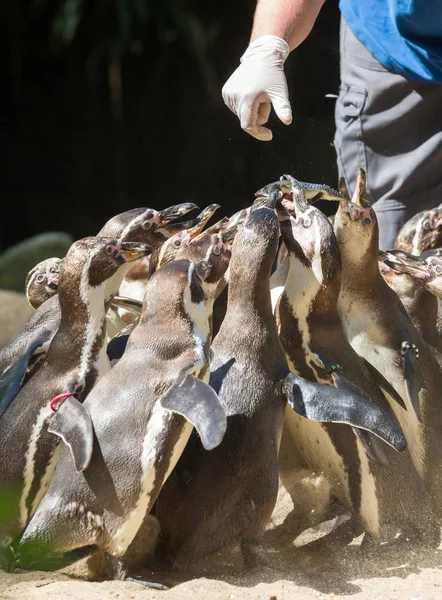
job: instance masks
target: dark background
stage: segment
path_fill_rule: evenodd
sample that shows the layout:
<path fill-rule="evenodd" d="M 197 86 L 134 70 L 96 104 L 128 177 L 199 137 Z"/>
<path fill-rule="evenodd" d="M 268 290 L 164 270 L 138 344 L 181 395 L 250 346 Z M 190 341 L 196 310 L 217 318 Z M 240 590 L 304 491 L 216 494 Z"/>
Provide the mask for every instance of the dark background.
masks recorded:
<path fill-rule="evenodd" d="M 252 202 L 254 190 L 288 172 L 300 179 L 336 185 L 335 151 L 332 145 L 334 100 L 325 98 L 325 93 L 337 93 L 339 81 L 338 62 L 339 13 L 336 0 L 327 0 L 310 37 L 285 63 L 295 123 L 287 128 L 273 116 L 270 123 L 275 138 L 270 144 L 256 141 L 241 130 L 237 119 L 223 104 L 220 91 L 247 46 L 255 4 L 252 0 L 49 0 L 2 0 L 0 7 L 1 88 L 0 123 L 3 152 L 2 218 L 0 222 L 0 250 L 33 234 L 50 230 L 65 230 L 77 238 L 96 233 L 111 215 L 139 205 L 156 208 L 191 200 L 202 207 L 214 202 L 221 204 L 218 218 Z"/>

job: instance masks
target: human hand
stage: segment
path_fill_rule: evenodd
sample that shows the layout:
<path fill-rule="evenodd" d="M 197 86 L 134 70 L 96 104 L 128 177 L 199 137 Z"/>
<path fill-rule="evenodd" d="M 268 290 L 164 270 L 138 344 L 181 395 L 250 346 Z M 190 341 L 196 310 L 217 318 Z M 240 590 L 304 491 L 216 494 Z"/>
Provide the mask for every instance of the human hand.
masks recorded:
<path fill-rule="evenodd" d="M 270 141 L 273 135 L 271 130 L 261 126 L 267 123 L 272 105 L 278 117 L 284 124 L 289 125 L 292 121 L 292 114 L 288 94 L 287 82 L 284 71 L 284 63 L 290 52 L 288 44 L 282 38 L 271 35 L 265 35 L 252 42 L 242 57 L 240 65 L 225 84 L 222 90 L 223 99 L 228 108 L 237 115 L 240 120 L 242 129 L 261 141 Z"/>

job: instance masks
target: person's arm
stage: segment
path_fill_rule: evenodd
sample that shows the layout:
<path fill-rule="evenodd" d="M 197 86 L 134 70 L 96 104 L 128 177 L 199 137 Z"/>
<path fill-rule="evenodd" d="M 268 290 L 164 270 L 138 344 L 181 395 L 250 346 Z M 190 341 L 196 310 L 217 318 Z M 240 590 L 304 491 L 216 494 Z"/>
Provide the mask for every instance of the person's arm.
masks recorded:
<path fill-rule="evenodd" d="M 282 122 L 288 125 L 292 120 L 291 106 L 288 97 L 287 83 L 284 71 L 284 63 L 291 50 L 297 47 L 310 33 L 324 0 L 258 0 L 255 13 L 250 45 L 241 59 L 241 64 L 225 84 L 222 91 L 224 102 L 238 117 L 244 130 L 259 140 L 267 141 L 272 139 L 272 132 L 262 125 L 267 123 L 272 103 L 277 115 Z"/>
<path fill-rule="evenodd" d="M 250 41 L 251 43 L 263 35 L 273 35 L 284 39 L 292 50 L 299 46 L 309 34 L 313 26 L 321 8 L 325 0 L 258 0 L 255 12 L 252 32 Z"/>

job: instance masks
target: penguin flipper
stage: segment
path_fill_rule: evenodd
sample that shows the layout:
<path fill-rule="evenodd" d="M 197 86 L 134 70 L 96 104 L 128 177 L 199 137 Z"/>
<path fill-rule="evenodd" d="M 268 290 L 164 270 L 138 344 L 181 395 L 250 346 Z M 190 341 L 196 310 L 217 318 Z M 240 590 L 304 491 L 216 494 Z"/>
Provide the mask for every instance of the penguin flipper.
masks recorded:
<path fill-rule="evenodd" d="M 225 410 L 216 393 L 209 385 L 191 374 L 187 374 L 183 381 L 175 383 L 160 400 L 161 406 L 167 410 L 181 415 L 195 427 L 206 450 L 211 450 L 220 444 L 226 431 L 227 421 Z"/>
<path fill-rule="evenodd" d="M 418 350 L 416 346 L 408 342 L 403 342 L 401 352 L 403 356 L 403 371 L 407 396 L 407 398 L 418 420 L 422 421 L 421 415 L 419 395 L 420 390 L 424 387 L 424 382 L 418 360 Z"/>
<path fill-rule="evenodd" d="M 305 380 L 291 372 L 287 379 L 286 393 L 288 402 L 292 408 L 298 414 L 313 421 L 342 423 L 371 432 L 398 451 L 404 451 L 406 447 L 405 437 L 399 424 L 392 416 L 372 402 L 344 387 L 335 387 L 328 385 L 316 383 Z M 332 374 L 336 384 L 338 377 L 337 372 Z"/>
<path fill-rule="evenodd" d="M 388 461 L 377 437 L 369 431 L 355 427 L 353 427 L 353 432 L 358 438 L 370 460 L 376 464 L 383 466 L 388 466 Z M 336 372 L 331 374 L 336 386 L 354 395 L 366 398 L 367 397 L 361 389 L 357 385 L 345 378 L 342 374 Z M 382 407 L 379 407 L 382 411 L 386 409 Z"/>
<path fill-rule="evenodd" d="M 94 431 L 91 417 L 85 406 L 84 406 L 72 396 L 68 396 L 64 401 L 55 414 L 51 417 L 50 422 L 48 427 L 48 431 L 60 437 L 69 448 L 77 471 L 82 472 L 88 467 L 92 456 Z"/>
<path fill-rule="evenodd" d="M 388 395 L 399 404 L 402 408 L 406 409 L 405 403 L 400 395 L 396 391 L 386 378 L 370 363 L 365 359 L 361 357 L 366 366 L 376 383 L 383 393 Z"/>
<path fill-rule="evenodd" d="M 8 368 L 4 371 L 0 378 L 0 417 L 4 413 L 19 391 L 21 387 L 26 374 L 29 362 L 35 351 L 48 341 L 52 335 L 51 330 L 45 330 L 32 340 L 24 354 Z"/>

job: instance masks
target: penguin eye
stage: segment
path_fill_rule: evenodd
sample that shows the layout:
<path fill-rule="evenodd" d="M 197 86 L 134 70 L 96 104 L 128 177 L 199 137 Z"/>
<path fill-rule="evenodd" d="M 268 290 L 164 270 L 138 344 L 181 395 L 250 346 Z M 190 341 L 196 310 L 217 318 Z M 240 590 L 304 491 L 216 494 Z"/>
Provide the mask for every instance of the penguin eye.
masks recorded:
<path fill-rule="evenodd" d="M 303 220 L 303 226 L 307 228 L 311 226 L 311 219 L 309 217 L 305 217 Z"/>
<path fill-rule="evenodd" d="M 107 245 L 106 248 L 106 253 L 110 255 L 113 254 L 113 253 L 115 249 L 113 246 L 109 245 Z"/>
<path fill-rule="evenodd" d="M 175 240 L 174 242 L 174 246 L 176 247 L 180 247 L 181 245 L 181 241 L 179 240 Z"/>
<path fill-rule="evenodd" d="M 217 246 L 216 245 L 213 249 L 213 253 L 216 255 L 219 255 L 221 251 L 221 249 Z"/>
<path fill-rule="evenodd" d="M 436 273 L 440 274 L 442 272 L 442 268 L 441 266 L 437 266 L 435 270 L 436 270 Z"/>
<path fill-rule="evenodd" d="M 46 279 L 45 275 L 39 274 L 36 278 L 37 283 L 41 284 L 42 283 L 46 280 Z"/>
<path fill-rule="evenodd" d="M 363 224 L 367 226 L 370 225 L 371 225 L 371 218 L 367 217 L 365 219 L 364 217 Z"/>
<path fill-rule="evenodd" d="M 149 230 L 151 228 L 152 224 L 150 221 L 147 220 L 142 223 L 142 228 L 145 230 Z"/>
<path fill-rule="evenodd" d="M 431 224 L 429 220 L 428 220 L 424 222 L 423 227 L 425 230 L 429 230 L 431 228 Z"/>

